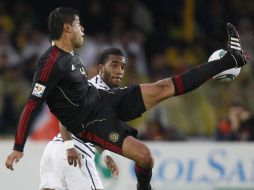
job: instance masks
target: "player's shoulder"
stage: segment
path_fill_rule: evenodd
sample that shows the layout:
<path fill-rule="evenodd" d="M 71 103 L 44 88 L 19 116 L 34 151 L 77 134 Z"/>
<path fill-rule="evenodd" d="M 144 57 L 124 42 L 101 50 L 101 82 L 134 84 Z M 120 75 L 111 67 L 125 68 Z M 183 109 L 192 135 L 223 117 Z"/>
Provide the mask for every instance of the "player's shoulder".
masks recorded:
<path fill-rule="evenodd" d="M 51 46 L 41 55 L 40 60 L 41 61 L 47 60 L 50 61 L 58 62 L 58 60 L 64 61 L 61 59 L 71 59 L 73 57 L 70 53 L 66 52 L 55 46 Z"/>
<path fill-rule="evenodd" d="M 59 48 L 55 46 L 50 46 L 41 56 L 39 62 L 40 64 L 53 63 L 55 67 L 57 67 L 61 70 L 63 71 L 69 68 L 69 63 L 73 62 L 73 60 L 74 56 L 72 54 L 62 50 Z"/>

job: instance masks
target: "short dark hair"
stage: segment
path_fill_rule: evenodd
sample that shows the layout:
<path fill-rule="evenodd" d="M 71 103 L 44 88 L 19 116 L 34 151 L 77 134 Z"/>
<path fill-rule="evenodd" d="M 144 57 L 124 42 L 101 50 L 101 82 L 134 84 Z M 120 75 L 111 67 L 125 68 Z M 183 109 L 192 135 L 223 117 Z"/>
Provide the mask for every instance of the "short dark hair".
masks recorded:
<path fill-rule="evenodd" d="M 72 8 L 66 7 L 60 7 L 55 9 L 50 13 L 48 23 L 49 35 L 50 41 L 54 40 L 58 40 L 61 36 L 63 32 L 63 27 L 65 23 L 72 24 L 75 19 L 75 16 L 79 16 L 79 12 L 76 10 Z"/>
<path fill-rule="evenodd" d="M 105 64 L 109 55 L 112 55 L 125 56 L 122 50 L 118 48 L 112 47 L 114 48 L 109 48 L 103 51 L 100 56 L 98 60 L 98 65 L 101 64 L 103 64 L 101 65 Z"/>

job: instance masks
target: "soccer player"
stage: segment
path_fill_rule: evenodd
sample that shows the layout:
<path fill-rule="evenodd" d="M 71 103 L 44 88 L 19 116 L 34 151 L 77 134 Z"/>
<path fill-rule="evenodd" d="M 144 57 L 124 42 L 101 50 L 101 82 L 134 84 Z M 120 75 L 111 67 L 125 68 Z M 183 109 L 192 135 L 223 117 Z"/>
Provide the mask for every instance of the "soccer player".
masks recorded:
<path fill-rule="evenodd" d="M 74 145 L 78 152 L 73 152 L 72 147 L 67 147 L 66 151 L 63 141 L 62 136 L 70 136 L 64 127 L 61 127 L 61 132 L 63 135 L 59 134 L 51 141 L 48 144 L 45 149 L 41 160 L 40 169 L 40 174 L 41 180 L 40 189 L 47 190 L 61 189 L 78 190 L 89 190 L 93 189 L 102 190 L 103 186 L 96 169 L 94 161 L 95 153 L 95 146 L 89 142 L 85 143 L 73 135 L 71 137 L 74 143 Z M 88 81 L 97 88 L 107 90 L 119 86 L 123 76 L 126 63 L 123 52 L 117 48 L 110 48 L 104 51 L 103 51 L 99 59 L 98 66 L 99 74 Z M 117 176 L 119 172 L 116 164 L 110 155 L 105 154 L 104 160 L 106 164 L 112 172 L 113 176 Z M 69 163 L 75 166 L 78 164 L 80 168 L 69 166 Z M 66 160 L 66 152 L 67 150 L 67 160 Z M 74 156 L 75 160 L 71 157 Z"/>
<path fill-rule="evenodd" d="M 73 54 L 74 50 L 81 47 L 83 43 L 84 29 L 80 24 L 79 15 L 77 11 L 71 8 L 61 7 L 51 11 L 49 18 L 49 32 L 51 40 L 54 40 L 56 45 L 46 50 L 40 59 L 35 72 L 32 87 L 32 92 L 20 118 L 20 121 L 16 132 L 14 148 L 6 160 L 6 167 L 13 170 L 13 161 L 17 162 L 23 155 L 23 150 L 31 124 L 40 106 L 46 101 L 51 111 L 70 132 L 81 139 L 117 153 L 135 161 L 135 171 L 137 179 L 137 190 L 151 190 L 150 182 L 152 174 L 152 170 L 154 162 L 149 148 L 143 143 L 139 141 L 130 133 L 126 129 L 126 125 L 123 121 L 128 121 L 137 118 L 144 112 L 164 100 L 174 96 L 178 96 L 191 91 L 197 88 L 213 76 L 230 68 L 241 67 L 247 63 L 240 42 L 239 36 L 234 26 L 228 23 L 227 26 L 228 38 L 227 53 L 219 60 L 208 62 L 197 66 L 179 75 L 152 83 L 136 85 L 107 91 L 98 89 L 88 83 L 85 69 L 78 56 Z"/>

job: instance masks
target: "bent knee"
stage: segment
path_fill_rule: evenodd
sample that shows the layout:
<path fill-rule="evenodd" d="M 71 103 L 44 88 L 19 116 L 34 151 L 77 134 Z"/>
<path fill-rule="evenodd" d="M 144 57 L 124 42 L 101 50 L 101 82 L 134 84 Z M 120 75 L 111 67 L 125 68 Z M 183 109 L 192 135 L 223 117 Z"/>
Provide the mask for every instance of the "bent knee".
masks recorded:
<path fill-rule="evenodd" d="M 147 147 L 145 148 L 144 149 L 140 151 L 139 159 L 139 163 L 138 164 L 144 168 L 146 169 L 150 169 L 153 168 L 154 163 L 154 159 L 153 158 L 150 150 Z"/>

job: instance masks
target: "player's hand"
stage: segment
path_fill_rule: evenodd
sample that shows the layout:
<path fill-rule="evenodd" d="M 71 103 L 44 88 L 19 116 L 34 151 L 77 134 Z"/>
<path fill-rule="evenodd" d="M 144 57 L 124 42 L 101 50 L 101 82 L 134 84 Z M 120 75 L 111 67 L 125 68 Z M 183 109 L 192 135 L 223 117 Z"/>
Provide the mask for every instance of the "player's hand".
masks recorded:
<path fill-rule="evenodd" d="M 23 152 L 17 151 L 18 150 L 13 150 L 11 154 L 7 157 L 5 164 L 7 168 L 13 171 L 14 170 L 13 166 L 14 160 L 16 164 L 23 156 Z"/>
<path fill-rule="evenodd" d="M 67 158 L 69 165 L 73 165 L 75 168 L 78 164 L 79 167 L 81 167 L 81 157 L 78 151 L 74 148 L 71 148 L 66 150 L 67 156 Z"/>
<path fill-rule="evenodd" d="M 117 165 L 111 156 L 105 156 L 104 159 L 104 161 L 108 168 L 111 170 L 113 177 L 117 178 L 119 174 L 119 170 Z"/>

